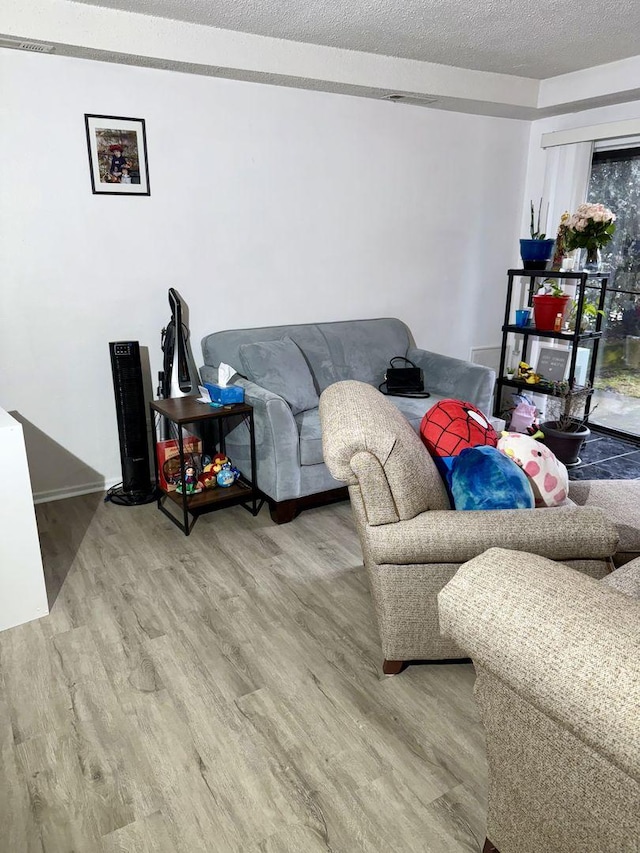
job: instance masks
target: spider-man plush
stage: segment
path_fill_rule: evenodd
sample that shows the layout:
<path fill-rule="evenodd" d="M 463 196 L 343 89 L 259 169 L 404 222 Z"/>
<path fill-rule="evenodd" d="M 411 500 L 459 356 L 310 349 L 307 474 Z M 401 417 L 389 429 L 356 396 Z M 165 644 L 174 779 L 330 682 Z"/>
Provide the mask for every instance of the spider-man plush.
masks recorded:
<path fill-rule="evenodd" d="M 460 454 L 465 448 L 486 445 L 495 447 L 498 442 L 498 435 L 483 413 L 471 403 L 452 399 L 445 399 L 433 406 L 424 416 L 421 423 L 420 432 L 421 439 L 442 470 L 450 469 L 454 457 Z"/>

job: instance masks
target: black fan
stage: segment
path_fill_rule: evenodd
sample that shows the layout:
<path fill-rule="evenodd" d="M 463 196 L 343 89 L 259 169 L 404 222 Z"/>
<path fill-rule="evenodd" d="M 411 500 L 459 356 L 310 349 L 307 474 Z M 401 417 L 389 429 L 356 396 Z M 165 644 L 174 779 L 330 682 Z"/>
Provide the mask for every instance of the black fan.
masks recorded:
<path fill-rule="evenodd" d="M 155 490 L 151 484 L 144 392 L 139 343 L 135 341 L 109 343 L 113 378 L 122 470 L 122 484 L 114 487 L 109 490 L 105 499 L 120 505 L 135 505 L 149 503 L 155 499 Z"/>

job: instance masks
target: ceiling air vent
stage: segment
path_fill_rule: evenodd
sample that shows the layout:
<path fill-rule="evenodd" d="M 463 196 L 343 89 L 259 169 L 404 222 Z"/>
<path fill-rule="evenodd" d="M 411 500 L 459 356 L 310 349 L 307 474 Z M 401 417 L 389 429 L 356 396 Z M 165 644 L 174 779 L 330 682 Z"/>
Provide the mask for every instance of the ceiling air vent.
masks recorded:
<path fill-rule="evenodd" d="M 32 52 L 49 53 L 54 50 L 54 46 L 50 44 L 34 42 L 6 37 L 0 37 L 0 47 L 4 47 L 28 51 Z"/>
<path fill-rule="evenodd" d="M 392 94 L 385 95 L 382 99 L 390 102 L 421 106 L 427 106 L 437 102 L 438 99 L 427 96 L 423 96 L 414 94 L 390 93 Z"/>

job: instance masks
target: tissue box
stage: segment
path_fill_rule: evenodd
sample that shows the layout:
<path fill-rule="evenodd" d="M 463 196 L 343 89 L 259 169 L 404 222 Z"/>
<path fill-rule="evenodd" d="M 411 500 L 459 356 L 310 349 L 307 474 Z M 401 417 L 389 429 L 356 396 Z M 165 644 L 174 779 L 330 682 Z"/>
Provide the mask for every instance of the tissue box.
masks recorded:
<path fill-rule="evenodd" d="M 222 386 L 210 383 L 205 383 L 205 386 L 209 393 L 212 401 L 221 404 L 225 405 L 244 402 L 244 387 L 234 385 Z"/>

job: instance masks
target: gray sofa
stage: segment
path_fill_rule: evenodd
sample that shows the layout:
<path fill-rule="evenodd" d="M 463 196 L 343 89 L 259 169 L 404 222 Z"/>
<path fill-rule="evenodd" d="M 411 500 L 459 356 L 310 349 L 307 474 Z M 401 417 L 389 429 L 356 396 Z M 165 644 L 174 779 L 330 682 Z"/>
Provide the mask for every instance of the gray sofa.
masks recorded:
<path fill-rule="evenodd" d="M 244 378 L 233 380 L 245 388 L 245 400 L 254 407 L 257 454 L 256 483 L 269 502 L 272 517 L 279 523 L 290 521 L 303 507 L 348 497 L 344 484 L 333 478 L 324 464 L 318 406 L 319 395 L 325 388 L 341 380 L 356 379 L 376 387 L 382 382 L 390 359 L 395 356 L 406 356 L 423 369 L 426 389 L 432 393 L 429 399 L 389 398 L 417 431 L 425 412 L 440 399 L 454 397 L 470 401 L 487 413 L 491 412 L 495 378 L 492 369 L 417 348 L 408 327 L 397 318 L 375 319 L 222 331 L 207 335 L 202 341 L 203 365 L 200 372 L 204 382 L 216 382 L 218 365 L 223 362 L 235 368 Z M 247 426 L 239 422 L 226 437 L 226 451 L 237 466 L 247 472 L 250 468 L 249 439 Z"/>

